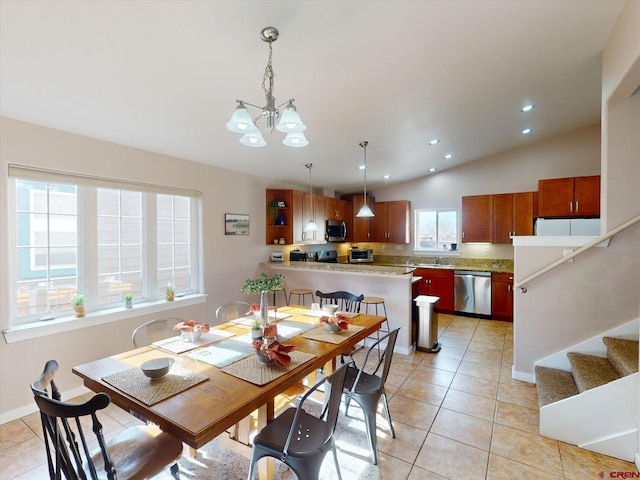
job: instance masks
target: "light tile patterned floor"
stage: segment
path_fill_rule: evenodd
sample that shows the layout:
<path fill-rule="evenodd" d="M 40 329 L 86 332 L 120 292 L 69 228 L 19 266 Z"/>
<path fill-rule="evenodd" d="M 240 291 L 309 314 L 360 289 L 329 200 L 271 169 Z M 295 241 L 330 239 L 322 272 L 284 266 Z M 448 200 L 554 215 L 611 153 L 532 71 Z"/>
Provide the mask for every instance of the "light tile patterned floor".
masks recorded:
<path fill-rule="evenodd" d="M 353 403 L 348 417 L 341 414 L 336 434 L 342 476 L 345 480 L 374 479 L 394 480 L 477 479 L 565 479 L 570 480 L 597 479 L 602 472 L 637 472 L 635 465 L 543 437 L 538 435 L 538 413 L 535 386 L 511 379 L 513 324 L 448 315 L 439 315 L 439 333 L 443 348 L 438 354 L 417 353 L 411 356 L 395 355 L 387 386 L 390 407 L 397 438 L 391 439 L 385 417 L 378 415 L 379 466 L 371 465 L 361 413 Z M 34 414 L 0 426 L 0 480 L 47 479 L 45 453 L 38 416 Z M 215 441 L 198 451 L 196 459 L 190 458 L 186 450 L 180 462 L 182 479 L 240 480 L 247 478 L 248 460 L 239 454 L 229 451 Z M 138 421 L 117 407 L 110 406 L 104 417 L 105 432 L 111 435 Z M 322 480 L 337 478 L 332 458 L 329 454 L 323 465 L 321 475 Z M 296 475 L 278 463 L 275 479 L 294 480 Z M 161 480 L 171 478 L 167 472 L 155 478 Z"/>

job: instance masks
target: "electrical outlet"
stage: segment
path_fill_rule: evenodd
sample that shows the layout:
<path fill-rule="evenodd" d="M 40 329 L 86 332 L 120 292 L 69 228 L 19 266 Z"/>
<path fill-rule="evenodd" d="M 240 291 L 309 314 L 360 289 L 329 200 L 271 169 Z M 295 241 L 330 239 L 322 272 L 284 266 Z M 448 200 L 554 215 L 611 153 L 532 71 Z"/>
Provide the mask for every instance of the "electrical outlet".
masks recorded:
<path fill-rule="evenodd" d="M 484 247 L 484 251 L 487 252 L 491 251 L 490 250 L 490 246 L 488 245 L 487 245 Z"/>

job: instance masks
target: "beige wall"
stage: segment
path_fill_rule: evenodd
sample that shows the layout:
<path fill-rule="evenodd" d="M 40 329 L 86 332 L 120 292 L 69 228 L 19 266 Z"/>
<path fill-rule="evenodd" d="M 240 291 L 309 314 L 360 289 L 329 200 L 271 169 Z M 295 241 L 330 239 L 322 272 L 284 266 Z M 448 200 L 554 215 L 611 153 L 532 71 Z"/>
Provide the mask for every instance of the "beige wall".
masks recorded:
<path fill-rule="evenodd" d="M 203 231 L 204 291 L 209 295 L 206 304 L 174 310 L 170 315 L 212 322 L 216 306 L 232 299 L 250 299 L 238 290 L 245 279 L 256 275 L 259 262 L 267 260 L 271 247 L 264 245 L 264 190 L 268 186 L 263 179 L 204 165 L 4 118 L 0 118 L 0 232 L 7 232 L 7 164 L 12 163 L 69 172 L 192 189 L 202 191 L 203 213 Z M 139 317 L 52 336 L 8 344 L 0 337 L 0 415 L 33 403 L 27 382 L 39 375 L 47 359 L 56 358 L 60 364 L 59 385 L 62 391 L 80 387 L 80 380 L 69 372 L 74 365 L 122 351 L 131 347 L 130 336 L 133 328 L 151 318 Z M 6 258 L 12 251 L 5 235 L 0 235 L 0 317 L 3 329 L 7 327 L 8 317 L 7 303 L 9 281 Z M 224 236 L 224 217 L 225 213 L 249 213 L 251 221 L 251 233 L 247 236 Z"/>

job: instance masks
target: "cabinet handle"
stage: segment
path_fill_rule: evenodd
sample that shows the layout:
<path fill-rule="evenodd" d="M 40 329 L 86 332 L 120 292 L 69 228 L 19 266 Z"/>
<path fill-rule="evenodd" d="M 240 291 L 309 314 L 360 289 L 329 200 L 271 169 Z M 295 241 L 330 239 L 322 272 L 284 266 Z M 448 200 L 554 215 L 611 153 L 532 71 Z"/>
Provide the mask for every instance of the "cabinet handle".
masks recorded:
<path fill-rule="evenodd" d="M 573 202 L 569 202 L 569 209 L 570 213 L 573 213 Z"/>
<path fill-rule="evenodd" d="M 578 213 L 579 209 L 579 203 L 578 201 L 574 202 L 576 203 L 576 207 L 575 212 Z"/>

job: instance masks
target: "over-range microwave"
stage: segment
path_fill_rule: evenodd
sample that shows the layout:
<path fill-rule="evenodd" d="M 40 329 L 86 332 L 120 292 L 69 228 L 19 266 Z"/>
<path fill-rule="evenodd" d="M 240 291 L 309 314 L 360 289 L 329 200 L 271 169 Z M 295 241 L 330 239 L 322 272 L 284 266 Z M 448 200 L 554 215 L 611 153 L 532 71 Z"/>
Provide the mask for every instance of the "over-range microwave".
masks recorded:
<path fill-rule="evenodd" d="M 325 240 L 329 242 L 342 242 L 346 241 L 347 233 L 347 226 L 344 221 L 326 220 L 326 227 Z"/>
<path fill-rule="evenodd" d="M 374 259 L 373 258 L 373 249 L 353 248 L 349 252 L 349 263 L 373 263 Z"/>

